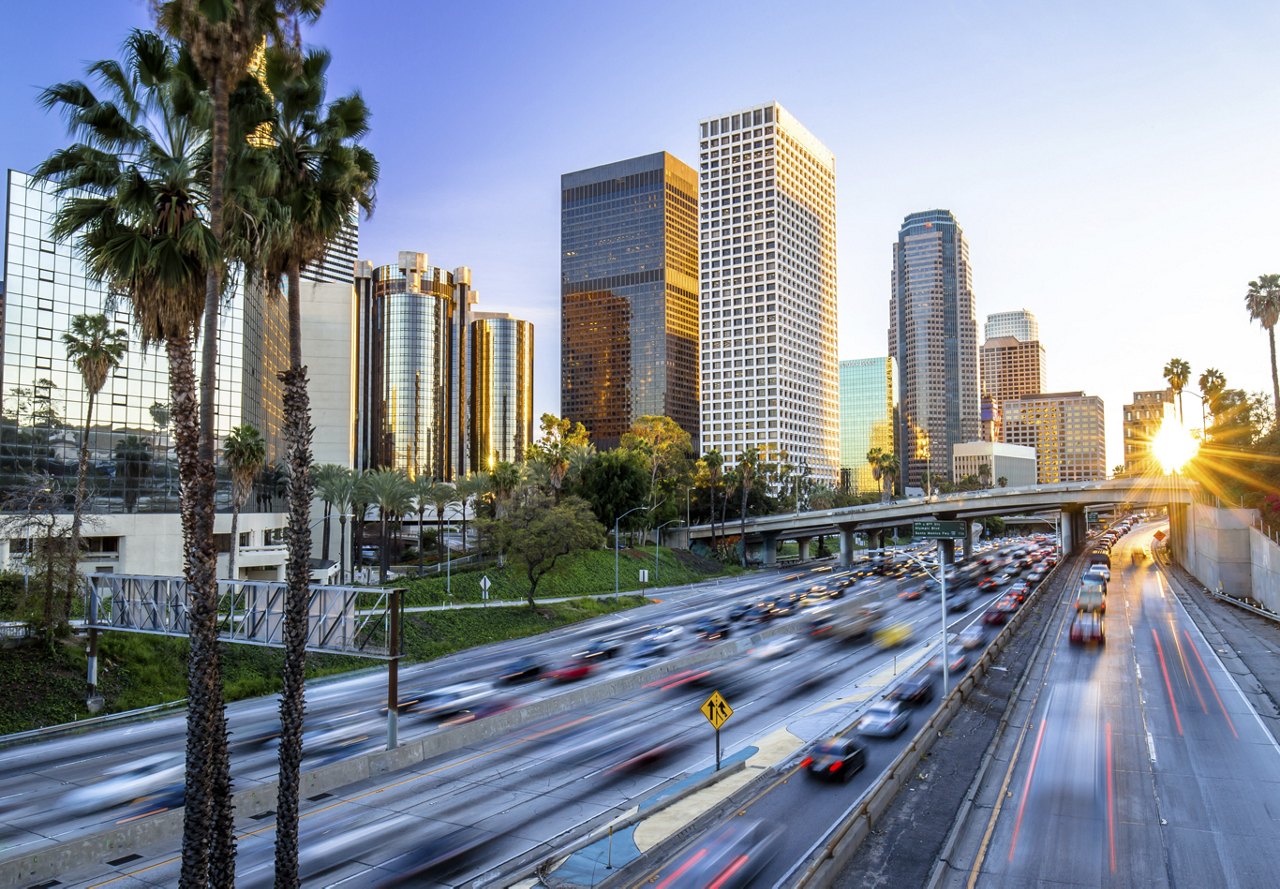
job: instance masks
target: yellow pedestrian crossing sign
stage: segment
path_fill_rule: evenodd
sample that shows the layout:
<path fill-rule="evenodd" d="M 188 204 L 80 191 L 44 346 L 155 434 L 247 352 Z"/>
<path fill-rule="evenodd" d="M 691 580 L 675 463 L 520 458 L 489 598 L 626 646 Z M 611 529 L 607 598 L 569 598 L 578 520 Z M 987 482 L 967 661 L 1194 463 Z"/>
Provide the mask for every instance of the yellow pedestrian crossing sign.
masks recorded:
<path fill-rule="evenodd" d="M 713 692 L 700 708 L 702 713 L 717 731 L 727 722 L 734 712 L 718 690 Z"/>

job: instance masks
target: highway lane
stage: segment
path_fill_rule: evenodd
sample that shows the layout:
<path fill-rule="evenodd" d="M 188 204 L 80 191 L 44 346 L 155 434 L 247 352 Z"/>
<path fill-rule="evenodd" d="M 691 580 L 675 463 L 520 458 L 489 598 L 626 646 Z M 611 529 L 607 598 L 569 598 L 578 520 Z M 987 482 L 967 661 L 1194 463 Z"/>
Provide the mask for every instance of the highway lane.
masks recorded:
<path fill-rule="evenodd" d="M 377 883 L 377 870 L 402 866 L 396 862 L 443 833 L 481 838 L 482 848 L 460 860 L 457 870 L 438 873 L 442 886 L 480 880 L 556 836 L 603 817 L 622 813 L 638 799 L 689 771 L 705 767 L 713 761 L 711 734 L 697 708 L 709 691 L 708 686 L 664 683 L 596 705 L 589 712 L 571 713 L 424 764 L 415 769 L 345 789 L 341 795 L 307 803 L 302 834 L 305 857 L 323 854 L 324 837 L 354 833 L 343 825 L 386 823 L 389 836 L 363 842 L 322 878 L 325 885 L 348 878 L 353 886 Z M 893 654 L 867 646 L 816 641 L 790 657 L 766 660 L 749 656 L 737 667 L 738 679 L 728 696 L 737 713 L 725 734 L 729 752 L 784 728 L 799 731 L 804 742 L 828 734 L 844 723 L 873 692 L 861 686 L 869 675 L 892 675 Z M 177 861 L 164 855 L 62 879 L 65 885 L 93 885 L 110 873 L 122 875 L 122 885 L 167 884 L 176 874 Z M 271 821 L 265 818 L 242 842 L 239 861 L 244 885 L 251 885 L 270 870 Z M 885 584 L 896 615 L 918 625 L 918 639 L 937 623 L 937 601 L 898 603 L 895 585 Z M 628 770 L 619 770 L 620 759 L 670 737 L 672 750 Z"/>
<path fill-rule="evenodd" d="M 185 746 L 185 712 L 145 722 L 99 728 L 85 733 L 26 743 L 0 751 L 0 858 L 114 823 L 120 810 L 79 811 L 64 804 L 74 791 L 142 763 L 161 764 L 164 756 L 180 756 Z M 780 573 L 706 582 L 669 595 L 665 601 L 552 631 L 541 636 L 490 645 L 401 669 L 400 691 L 451 685 L 467 679 L 491 679 L 505 663 L 526 654 L 554 661 L 584 648 L 591 640 L 607 637 L 634 638 L 653 625 L 691 621 L 754 588 L 789 586 Z M 367 714 L 368 748 L 374 750 L 385 736 L 385 720 L 371 702 L 385 701 L 386 672 L 378 671 L 347 678 L 310 683 L 308 690 L 308 726 L 316 726 L 350 714 Z M 245 741 L 278 724 L 276 696 L 233 703 L 228 709 L 233 751 L 233 773 L 238 787 L 273 779 L 276 768 L 274 747 L 256 748 Z M 401 739 L 439 728 L 430 722 L 403 718 Z M 519 693 L 534 698 L 554 694 L 558 689 L 544 684 Z M 600 673 L 590 681 L 605 681 L 617 667 Z"/>
<path fill-rule="evenodd" d="M 1070 646 L 1068 628 L 1073 605 L 1064 600 L 1033 718 L 1014 760 L 998 770 L 1008 789 L 990 817 L 979 862 L 965 878 L 948 884 L 1009 888 L 1048 884 L 1065 887 L 1261 887 L 1274 886 L 1280 863 L 1280 751 L 1149 558 L 1152 526 L 1122 537 L 1113 552 L 1113 576 L 1107 599 L 1105 648 Z"/>

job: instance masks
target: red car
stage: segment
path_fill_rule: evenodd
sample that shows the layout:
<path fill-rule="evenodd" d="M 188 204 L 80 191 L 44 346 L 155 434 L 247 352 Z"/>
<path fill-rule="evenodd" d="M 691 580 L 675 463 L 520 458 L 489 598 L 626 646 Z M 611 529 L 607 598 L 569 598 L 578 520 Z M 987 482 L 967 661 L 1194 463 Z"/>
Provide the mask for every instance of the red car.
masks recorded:
<path fill-rule="evenodd" d="M 579 657 L 572 659 L 558 667 L 547 671 L 546 676 L 553 681 L 564 682 L 578 681 L 587 677 L 593 673 L 597 662 L 585 658 Z"/>
<path fill-rule="evenodd" d="M 980 592 L 984 592 L 995 589 L 999 585 L 993 577 L 987 577 L 980 581 L 977 588 Z"/>

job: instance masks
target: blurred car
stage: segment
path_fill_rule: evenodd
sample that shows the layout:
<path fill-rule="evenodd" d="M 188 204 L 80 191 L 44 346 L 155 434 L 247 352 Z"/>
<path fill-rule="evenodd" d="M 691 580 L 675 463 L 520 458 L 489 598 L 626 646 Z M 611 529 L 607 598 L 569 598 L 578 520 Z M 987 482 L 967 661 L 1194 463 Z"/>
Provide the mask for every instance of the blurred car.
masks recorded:
<path fill-rule="evenodd" d="M 595 660 L 579 655 L 546 672 L 547 679 L 558 682 L 570 682 L 585 679 L 593 673 L 597 664 Z"/>
<path fill-rule="evenodd" d="M 185 782 L 179 782 L 159 789 L 145 796 L 134 799 L 115 821 L 116 824 L 125 824 L 168 811 L 179 809 L 185 804 Z"/>
<path fill-rule="evenodd" d="M 118 805 L 156 791 L 181 779 L 185 770 L 185 755 L 180 753 L 157 753 L 128 761 L 105 771 L 102 780 L 70 790 L 58 802 L 55 808 L 72 813 L 82 813 Z"/>
<path fill-rule="evenodd" d="M 965 591 L 953 597 L 948 597 L 947 604 L 947 610 L 950 612 L 962 612 L 966 611 L 973 605 L 975 598 L 971 592 Z"/>
<path fill-rule="evenodd" d="M 800 767 L 806 769 L 810 776 L 818 779 L 847 781 L 866 765 L 866 749 L 851 738 L 834 737 L 818 743 L 807 757 L 800 762 Z"/>
<path fill-rule="evenodd" d="M 545 666 L 540 660 L 532 656 L 523 656 L 509 663 L 503 668 L 498 677 L 498 681 L 505 684 L 513 684 L 526 681 L 536 680 L 542 676 Z"/>
<path fill-rule="evenodd" d="M 401 702 L 402 710 L 407 708 L 408 712 L 431 719 L 452 715 L 481 702 L 492 696 L 495 690 L 493 685 L 487 682 L 464 682 L 438 689 L 420 690 Z"/>
<path fill-rule="evenodd" d="M 820 565 L 810 569 L 813 574 L 833 572 L 833 565 Z"/>
<path fill-rule="evenodd" d="M 980 592 L 985 592 L 996 589 L 999 585 L 994 577 L 986 577 L 978 583 L 977 588 Z"/>
<path fill-rule="evenodd" d="M 1011 611 L 997 606 L 993 606 L 984 612 L 982 622 L 987 625 L 998 626 L 1006 623 L 1011 615 Z"/>
<path fill-rule="evenodd" d="M 752 650 L 751 653 L 754 658 L 762 660 L 768 660 L 787 656 L 796 652 L 802 647 L 802 639 L 799 635 L 789 634 L 770 641 Z"/>
<path fill-rule="evenodd" d="M 909 724 L 909 713 L 900 702 L 883 700 L 872 704 L 857 723 L 857 729 L 860 734 L 871 737 L 892 737 L 901 733 Z"/>
<path fill-rule="evenodd" d="M 789 597 L 783 596 L 779 596 L 766 600 L 765 605 L 768 607 L 771 618 L 776 618 L 788 616 L 794 612 L 796 605 Z"/>
<path fill-rule="evenodd" d="M 496 696 L 474 704 L 452 716 L 441 721 L 441 725 L 447 726 L 460 725 L 500 713 L 512 709 L 522 703 L 519 698 L 508 696 Z"/>
<path fill-rule="evenodd" d="M 746 602 L 740 602 L 731 607 L 727 614 L 729 621 L 737 621 L 746 618 L 753 607 L 752 603 Z"/>
<path fill-rule="evenodd" d="M 1030 584 L 1028 580 L 1019 580 L 1009 586 L 1006 595 L 1016 596 L 1021 603 L 1030 593 Z"/>
<path fill-rule="evenodd" d="M 949 673 L 956 673 L 961 672 L 968 667 L 969 660 L 969 656 L 966 651 L 962 650 L 961 651 L 949 653 Z M 926 666 L 926 671 L 941 672 L 941 656 L 939 655 L 930 659 Z"/>
<path fill-rule="evenodd" d="M 728 621 L 712 618 L 705 618 L 694 624 L 693 631 L 698 638 L 708 641 L 715 641 L 726 638 L 730 635 L 731 626 Z"/>
<path fill-rule="evenodd" d="M 1077 611 L 1098 612 L 1106 612 L 1106 596 L 1100 588 L 1094 587 L 1087 587 L 1079 591 L 1075 602 Z"/>
<path fill-rule="evenodd" d="M 922 598 L 924 592 L 923 587 L 916 585 L 912 585 L 898 594 L 898 598 L 909 601 L 914 601 Z"/>
<path fill-rule="evenodd" d="M 422 885 L 424 878 L 447 884 L 447 878 L 471 860 L 479 857 L 484 849 L 492 845 L 493 836 L 475 827 L 436 829 L 424 837 L 415 837 L 411 850 L 386 861 L 378 867 L 377 875 L 388 874 L 374 885 L 374 889 Z"/>
<path fill-rule="evenodd" d="M 621 653 L 624 643 L 618 639 L 593 640 L 581 654 L 585 657 L 592 658 L 612 659 Z"/>
<path fill-rule="evenodd" d="M 925 671 L 919 671 L 908 676 L 898 683 L 889 693 L 889 699 L 906 703 L 919 705 L 931 701 L 934 696 L 933 678 Z"/>
<path fill-rule="evenodd" d="M 958 642 L 963 649 L 968 650 L 973 650 L 982 646 L 985 641 L 985 633 L 980 624 L 972 624 L 960 632 L 958 636 Z"/>
<path fill-rule="evenodd" d="M 737 889 L 750 885 L 753 879 L 777 853 L 783 829 L 759 819 L 734 818 L 726 824 L 709 832 L 671 865 L 670 875 L 656 884 L 663 889 Z"/>
<path fill-rule="evenodd" d="M 910 624 L 903 622 L 897 622 L 881 628 L 875 632 L 875 644 L 882 649 L 889 649 L 906 643 L 912 636 L 912 628 Z"/>
<path fill-rule="evenodd" d="M 1099 645 L 1105 645 L 1105 632 L 1103 620 L 1100 613 L 1092 611 L 1078 611 L 1071 624 L 1069 639 L 1072 644 L 1088 644 L 1096 641 Z"/>

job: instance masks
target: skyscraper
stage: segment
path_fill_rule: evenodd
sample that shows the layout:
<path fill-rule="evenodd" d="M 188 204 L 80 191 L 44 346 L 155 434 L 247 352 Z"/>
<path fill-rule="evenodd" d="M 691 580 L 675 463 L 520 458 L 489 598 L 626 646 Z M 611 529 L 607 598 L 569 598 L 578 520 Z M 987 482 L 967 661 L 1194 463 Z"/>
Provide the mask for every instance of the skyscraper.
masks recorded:
<path fill-rule="evenodd" d="M 837 482 L 839 463 L 836 276 L 835 163 L 833 154 L 780 105 L 771 102 L 700 122 L 700 209 L 702 378 L 701 421 L 703 450 L 718 449 L 730 467 L 747 448 L 762 448 L 775 459 L 785 458 L 818 480 Z"/>
<path fill-rule="evenodd" d="M 922 486 L 926 470 L 934 480 L 952 476 L 953 445 L 978 439 L 980 422 L 977 328 L 967 243 L 952 213 L 946 210 L 930 210 L 906 216 L 893 249 L 892 287 L 888 341 L 890 356 L 896 359 L 901 376 L 901 410 L 900 459 L 905 485 Z"/>
<path fill-rule="evenodd" d="M 995 407 L 997 418 L 1002 414 L 1004 404 L 1011 400 L 1041 392 L 1044 388 L 1044 349 L 1038 341 L 1023 341 L 1011 336 L 1001 336 L 986 340 L 980 349 L 981 371 L 981 389 L 984 405 L 989 400 Z M 997 421 L 994 441 L 1000 441 L 1000 425 Z"/>
<path fill-rule="evenodd" d="M 533 324 L 502 313 L 475 312 L 471 324 L 471 423 L 470 472 L 491 471 L 499 460 L 520 464 L 533 437 Z"/>
<path fill-rule="evenodd" d="M 840 445 L 840 483 L 842 488 L 854 493 L 877 492 L 883 489 L 866 458 L 867 453 L 874 447 L 891 454 L 897 452 L 895 435 L 898 422 L 899 396 L 896 363 L 892 358 L 882 357 L 840 361 L 839 367 Z"/>
<path fill-rule="evenodd" d="M 353 211 L 338 233 L 327 245 L 325 254 L 318 263 L 305 267 L 301 273 L 301 278 L 316 283 L 352 283 L 355 268 L 359 254 L 359 209 Z"/>
<path fill-rule="evenodd" d="M 1160 390 L 1136 391 L 1133 395 L 1133 402 L 1124 406 L 1123 423 L 1124 447 L 1124 474 L 1129 475 L 1139 475 L 1151 472 L 1161 474 L 1164 470 L 1151 454 L 1151 442 L 1164 423 L 1174 421 L 1177 417 L 1172 390 L 1167 388 Z"/>
<path fill-rule="evenodd" d="M 1104 412 L 1103 399 L 1077 392 L 1035 394 L 1012 400 L 1004 404 L 1004 442 L 1035 448 L 1037 457 L 1038 482 L 1042 484 L 1079 481 L 1100 480 L 1106 478 Z"/>
<path fill-rule="evenodd" d="M 1040 341 L 1038 323 L 1033 313 L 1024 309 L 989 314 L 986 319 L 984 330 L 984 341 L 1002 337 L 1013 337 L 1021 341 Z"/>
<path fill-rule="evenodd" d="M 698 336 L 697 179 L 692 169 L 665 151 L 563 175 L 561 185 L 562 286 L 561 414 L 584 425 L 599 448 L 614 447 L 640 416 L 671 416 L 698 444 Z"/>

